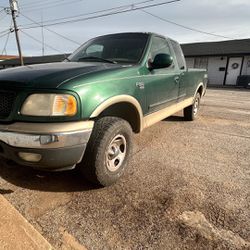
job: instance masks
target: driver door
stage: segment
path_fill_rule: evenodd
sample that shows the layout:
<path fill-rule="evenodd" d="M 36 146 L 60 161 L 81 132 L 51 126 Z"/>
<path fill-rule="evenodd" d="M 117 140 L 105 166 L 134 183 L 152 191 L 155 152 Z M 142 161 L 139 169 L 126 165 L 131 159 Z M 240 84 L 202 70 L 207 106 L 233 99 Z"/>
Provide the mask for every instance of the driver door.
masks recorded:
<path fill-rule="evenodd" d="M 147 109 L 148 113 L 151 113 L 161 109 L 170 105 L 177 102 L 178 96 L 179 85 L 179 81 L 180 77 L 178 72 L 176 72 L 174 64 L 168 68 L 148 70 L 148 72 L 145 76 L 145 88 Z M 166 39 L 162 37 L 158 36 L 153 36 L 150 50 L 148 59 L 152 62 L 157 54 L 167 54 L 172 55 L 172 52 L 168 43 Z"/>

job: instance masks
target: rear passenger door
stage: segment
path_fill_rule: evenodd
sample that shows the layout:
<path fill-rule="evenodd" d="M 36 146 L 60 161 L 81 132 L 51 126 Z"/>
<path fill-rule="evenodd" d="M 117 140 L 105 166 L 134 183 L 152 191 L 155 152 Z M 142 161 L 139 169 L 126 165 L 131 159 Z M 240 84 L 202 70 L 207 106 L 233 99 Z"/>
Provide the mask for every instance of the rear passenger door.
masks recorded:
<path fill-rule="evenodd" d="M 174 64 L 168 68 L 149 70 L 147 75 L 145 75 L 144 83 L 145 83 L 146 102 L 147 104 L 148 113 L 154 112 L 170 105 L 177 102 L 178 95 L 179 91 L 179 73 L 176 74 L 175 66 Z M 152 37 L 148 60 L 153 61 L 157 54 L 168 54 L 174 56 L 168 42 L 165 38 L 156 35 Z"/>
<path fill-rule="evenodd" d="M 188 79 L 187 68 L 185 58 L 182 50 L 180 45 L 176 41 L 170 40 L 172 47 L 174 51 L 175 56 L 177 65 L 176 66 L 176 71 L 178 72 L 179 76 L 179 84 L 178 97 L 178 101 L 180 101 L 186 98 L 186 96 L 188 85 Z"/>

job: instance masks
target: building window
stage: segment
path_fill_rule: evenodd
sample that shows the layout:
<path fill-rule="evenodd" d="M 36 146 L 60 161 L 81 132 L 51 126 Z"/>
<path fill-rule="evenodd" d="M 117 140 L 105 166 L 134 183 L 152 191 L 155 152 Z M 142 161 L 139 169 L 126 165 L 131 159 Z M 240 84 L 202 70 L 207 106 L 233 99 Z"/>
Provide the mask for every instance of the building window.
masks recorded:
<path fill-rule="evenodd" d="M 250 68 L 250 58 L 247 63 L 247 67 Z"/>
<path fill-rule="evenodd" d="M 196 59 L 195 57 L 194 68 L 204 69 L 208 69 L 208 58 L 206 57 L 197 57 Z"/>

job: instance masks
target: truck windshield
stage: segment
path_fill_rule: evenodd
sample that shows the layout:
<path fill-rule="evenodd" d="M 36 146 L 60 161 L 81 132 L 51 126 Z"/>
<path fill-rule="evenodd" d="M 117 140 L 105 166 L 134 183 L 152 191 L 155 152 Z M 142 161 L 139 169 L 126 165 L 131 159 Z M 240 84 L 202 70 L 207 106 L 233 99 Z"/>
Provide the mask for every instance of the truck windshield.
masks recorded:
<path fill-rule="evenodd" d="M 123 34 L 117 34 L 104 36 L 93 39 L 83 45 L 78 49 L 74 53 L 68 57 L 68 60 L 72 62 L 93 61 L 103 62 L 110 63 L 116 63 L 135 64 L 139 63 L 141 59 L 147 43 L 148 38 L 148 34 L 138 33 L 125 33 Z"/>

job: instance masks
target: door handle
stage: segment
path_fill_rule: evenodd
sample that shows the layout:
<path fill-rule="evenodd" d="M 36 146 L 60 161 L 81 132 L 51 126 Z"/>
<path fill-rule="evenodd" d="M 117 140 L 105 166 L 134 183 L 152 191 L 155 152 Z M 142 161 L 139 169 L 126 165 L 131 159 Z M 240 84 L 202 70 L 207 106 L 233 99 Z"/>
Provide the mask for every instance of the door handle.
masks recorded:
<path fill-rule="evenodd" d="M 174 78 L 174 80 L 176 84 L 179 83 L 180 79 L 180 77 L 178 76 Z"/>
<path fill-rule="evenodd" d="M 138 82 L 136 83 L 136 87 L 138 87 L 140 89 L 144 89 L 145 87 L 145 86 L 144 82 Z"/>

